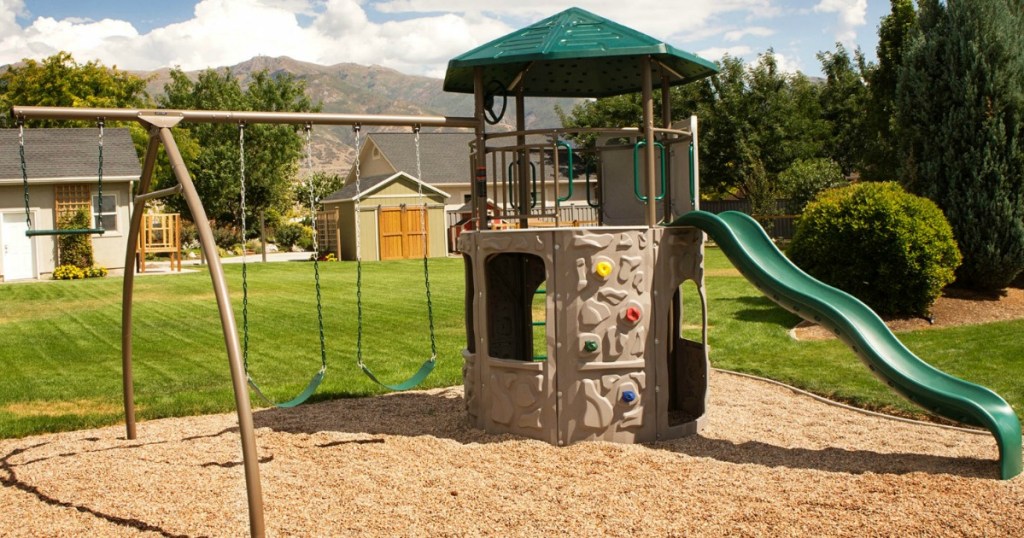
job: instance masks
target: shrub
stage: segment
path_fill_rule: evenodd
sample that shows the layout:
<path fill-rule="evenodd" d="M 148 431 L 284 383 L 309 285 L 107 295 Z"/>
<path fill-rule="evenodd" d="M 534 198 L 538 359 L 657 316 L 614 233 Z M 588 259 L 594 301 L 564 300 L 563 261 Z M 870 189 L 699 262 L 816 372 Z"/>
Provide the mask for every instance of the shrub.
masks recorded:
<path fill-rule="evenodd" d="M 55 280 L 66 280 L 81 279 L 85 278 L 85 271 L 75 265 L 65 264 L 55 268 L 52 274 L 52 278 Z"/>
<path fill-rule="evenodd" d="M 239 229 L 229 226 L 211 226 L 212 231 L 215 243 L 219 248 L 231 250 L 242 242 L 242 235 Z"/>
<path fill-rule="evenodd" d="M 779 183 L 784 196 L 790 200 L 789 211 L 799 215 L 805 208 L 818 194 L 827 189 L 842 186 L 848 184 L 839 165 L 830 159 L 824 158 L 800 159 L 796 161 L 779 175 Z"/>
<path fill-rule="evenodd" d="M 906 193 L 897 183 L 860 183 L 827 191 L 808 205 L 799 223 L 788 253 L 793 262 L 810 274 L 857 297 L 881 314 L 926 315 L 943 288 L 952 282 L 961 257 L 947 219 L 932 201 Z"/>
<path fill-rule="evenodd" d="M 313 231 L 312 227 L 308 226 L 302 226 L 302 234 L 297 242 L 297 246 L 304 251 L 313 251 Z"/>
<path fill-rule="evenodd" d="M 72 265 L 79 268 L 88 268 L 94 264 L 92 243 L 89 234 L 77 234 L 75 235 L 60 235 L 58 239 L 59 265 Z M 91 217 L 88 209 L 83 208 L 72 212 L 61 214 L 58 220 L 58 229 L 86 229 L 91 228 Z"/>
<path fill-rule="evenodd" d="M 283 223 L 276 228 L 275 235 L 275 243 L 287 249 L 291 249 L 294 245 L 298 244 L 301 246 L 303 238 L 307 233 L 307 228 L 301 224 L 297 223 Z M 311 227 L 308 232 L 310 245 L 311 245 Z"/>

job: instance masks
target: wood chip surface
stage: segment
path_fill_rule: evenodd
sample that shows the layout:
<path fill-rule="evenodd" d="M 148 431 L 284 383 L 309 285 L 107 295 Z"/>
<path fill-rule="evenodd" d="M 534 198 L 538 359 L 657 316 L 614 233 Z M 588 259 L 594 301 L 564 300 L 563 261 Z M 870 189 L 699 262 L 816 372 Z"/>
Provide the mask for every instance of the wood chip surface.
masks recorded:
<path fill-rule="evenodd" d="M 1024 514 L 1024 479 L 998 481 L 997 451 L 993 437 L 879 418 L 831 406 L 767 383 L 716 372 L 712 375 L 708 422 L 702 435 L 648 445 L 619 445 L 592 441 L 562 448 L 505 435 L 489 435 L 467 426 L 461 387 L 319 403 L 288 410 L 260 410 L 255 413 L 268 536 L 976 536 L 1020 536 Z M 248 516 L 235 415 L 230 414 L 140 422 L 137 441 L 125 441 L 122 426 L 0 441 L 0 536 L 240 536 L 248 533 Z"/>

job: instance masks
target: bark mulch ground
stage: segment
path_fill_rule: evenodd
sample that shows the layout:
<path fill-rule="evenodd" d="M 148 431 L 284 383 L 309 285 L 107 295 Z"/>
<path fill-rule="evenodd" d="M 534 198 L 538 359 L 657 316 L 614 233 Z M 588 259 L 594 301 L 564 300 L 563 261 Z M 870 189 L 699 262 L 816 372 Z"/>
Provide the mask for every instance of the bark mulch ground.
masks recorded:
<path fill-rule="evenodd" d="M 510 436 L 485 434 L 467 426 L 460 387 L 318 403 L 289 410 L 258 410 L 255 415 L 269 535 L 284 536 L 1019 536 L 1024 518 L 1024 479 L 997 481 L 997 449 L 991 436 L 892 421 L 832 406 L 767 383 L 716 372 L 712 374 L 708 419 L 702 435 L 648 445 L 619 445 L 591 441 L 562 448 Z M 0 536 L 241 536 L 249 530 L 235 416 L 228 414 L 141 422 L 138 441 L 125 441 L 120 426 L 0 441 Z"/>

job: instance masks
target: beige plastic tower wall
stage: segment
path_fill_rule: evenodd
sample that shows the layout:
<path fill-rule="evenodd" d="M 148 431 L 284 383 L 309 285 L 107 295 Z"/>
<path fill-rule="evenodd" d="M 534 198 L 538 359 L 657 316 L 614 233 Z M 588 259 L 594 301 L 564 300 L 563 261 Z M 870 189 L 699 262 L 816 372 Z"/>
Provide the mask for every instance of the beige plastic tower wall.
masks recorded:
<path fill-rule="evenodd" d="M 696 283 L 703 310 L 703 235 L 696 229 L 613 227 L 588 229 L 566 228 L 462 234 L 460 245 L 467 262 L 467 330 L 469 345 L 463 354 L 467 410 L 474 425 L 489 432 L 518 434 L 560 445 L 593 439 L 629 443 L 676 437 L 698 431 L 704 414 L 707 390 L 707 356 L 705 343 L 678 339 L 677 290 L 686 279 Z M 547 360 L 531 361 L 532 345 L 512 342 L 528 336 L 523 325 L 529 325 L 528 300 L 541 281 L 545 287 Z M 706 317 L 702 337 L 706 343 Z"/>

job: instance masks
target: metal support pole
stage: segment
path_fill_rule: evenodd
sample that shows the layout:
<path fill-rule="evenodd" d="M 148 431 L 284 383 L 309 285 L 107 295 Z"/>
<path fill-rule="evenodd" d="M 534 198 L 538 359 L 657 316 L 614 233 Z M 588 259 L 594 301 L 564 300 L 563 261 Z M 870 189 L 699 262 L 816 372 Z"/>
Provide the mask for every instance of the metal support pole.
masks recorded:
<path fill-rule="evenodd" d="M 475 118 L 434 116 L 353 114 L 298 112 L 272 112 L 148 109 L 85 108 L 67 107 L 44 107 L 16 106 L 12 109 L 12 117 L 27 119 L 92 120 L 103 118 L 108 121 L 142 121 L 149 124 L 158 124 L 160 119 L 175 123 L 182 121 L 204 123 L 225 123 L 229 124 L 246 123 L 337 125 L 390 126 L 452 127 L 473 128 L 477 123 Z"/>
<path fill-rule="evenodd" d="M 521 216 L 519 226 L 521 230 L 529 227 L 529 216 L 532 204 L 531 195 L 532 191 L 530 161 L 530 152 L 525 149 L 517 149 L 518 170 L 517 174 L 519 185 L 518 193 L 519 203 L 518 212 Z M 525 126 L 525 99 L 522 83 L 516 90 L 516 130 L 519 134 L 517 136 L 517 146 L 522 148 L 526 145 Z"/>
<path fill-rule="evenodd" d="M 484 113 L 484 107 L 485 91 L 482 68 L 478 67 L 474 69 L 474 111 L 475 147 L 476 154 L 474 175 L 472 179 L 472 186 L 473 214 L 477 222 L 476 230 L 486 230 L 488 225 L 487 216 L 486 153 L 486 143 L 485 139 L 486 125 Z"/>
<path fill-rule="evenodd" d="M 652 62 L 650 56 L 645 56 L 641 63 L 642 74 L 643 134 L 646 144 L 644 148 L 646 194 L 648 199 L 646 209 L 646 219 L 648 227 L 653 227 L 657 224 L 656 175 L 654 127 Z"/>
<path fill-rule="evenodd" d="M 210 224 L 203 206 L 169 128 L 163 126 L 159 131 L 160 139 L 163 143 L 173 172 L 182 188 L 182 193 L 192 214 L 199 236 L 201 247 L 207 258 L 215 295 L 218 305 L 233 384 L 241 440 L 244 472 L 246 480 L 251 537 L 263 537 L 265 533 L 262 492 L 254 427 L 245 372 L 242 365 L 239 339 L 223 269 Z"/>
<path fill-rule="evenodd" d="M 122 304 L 122 372 L 123 398 L 125 414 L 126 438 L 132 440 L 137 438 L 132 363 L 132 307 L 136 252 L 145 203 L 145 199 L 136 198 L 131 217 L 126 246 L 123 283 Z M 149 188 L 157 156 L 160 141 L 155 130 L 151 130 L 138 189 L 139 193 L 145 193 Z"/>

